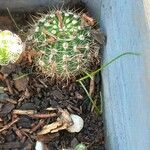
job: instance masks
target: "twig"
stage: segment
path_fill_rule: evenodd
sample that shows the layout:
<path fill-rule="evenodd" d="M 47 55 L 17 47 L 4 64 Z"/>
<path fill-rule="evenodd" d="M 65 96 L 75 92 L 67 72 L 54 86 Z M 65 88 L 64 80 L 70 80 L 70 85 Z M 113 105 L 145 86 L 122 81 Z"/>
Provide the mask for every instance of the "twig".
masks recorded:
<path fill-rule="evenodd" d="M 30 134 L 31 134 L 37 130 L 44 125 L 44 120 L 40 120 L 38 124 L 31 129 Z"/>
<path fill-rule="evenodd" d="M 36 113 L 36 111 L 34 110 L 19 110 L 15 109 L 14 111 L 13 109 L 13 114 L 20 115 L 32 115 Z"/>
<path fill-rule="evenodd" d="M 36 118 L 44 119 L 45 118 L 49 118 L 57 116 L 57 114 L 56 113 L 52 113 L 50 114 L 36 114 L 28 115 L 29 117 Z"/>
<path fill-rule="evenodd" d="M 0 133 L 1 132 L 8 129 L 14 124 L 19 121 L 19 118 L 17 118 L 11 122 L 3 127 L 4 128 L 0 129 Z"/>
<path fill-rule="evenodd" d="M 41 79 L 37 80 L 46 88 L 48 87 Z"/>
<path fill-rule="evenodd" d="M 19 110 L 15 109 L 14 111 L 13 109 L 13 114 L 20 115 L 26 115 L 33 118 L 41 118 L 39 119 L 49 118 L 57 116 L 57 114 L 56 113 L 44 114 L 37 114 L 37 111 L 33 110 Z"/>
<path fill-rule="evenodd" d="M 6 99 L 7 102 L 9 102 L 13 104 L 17 104 L 17 101 L 16 101 L 12 99 Z"/>
<path fill-rule="evenodd" d="M 33 141 L 29 135 L 28 135 L 24 129 L 21 129 L 22 134 L 24 134 L 31 142 L 32 144 L 33 142 Z"/>
<path fill-rule="evenodd" d="M 20 139 L 24 138 L 23 137 L 23 136 L 20 130 L 16 127 L 14 127 L 13 130 L 19 138 Z"/>
<path fill-rule="evenodd" d="M 15 25 L 18 30 L 20 30 L 20 29 L 16 23 L 9 10 L 9 8 L 7 8 L 8 13 L 11 19 Z"/>
<path fill-rule="evenodd" d="M 33 73 L 28 74 L 30 73 L 27 74 L 24 74 L 18 77 L 13 79 L 14 81 L 17 80 L 21 79 L 28 76 L 29 75 Z"/>

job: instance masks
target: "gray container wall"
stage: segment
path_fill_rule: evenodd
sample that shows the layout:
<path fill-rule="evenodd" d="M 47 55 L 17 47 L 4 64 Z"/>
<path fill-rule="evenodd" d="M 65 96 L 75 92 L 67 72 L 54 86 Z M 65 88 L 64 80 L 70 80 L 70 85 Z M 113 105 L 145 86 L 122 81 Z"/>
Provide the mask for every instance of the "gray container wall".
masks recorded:
<path fill-rule="evenodd" d="M 110 60 L 120 54 L 128 51 L 133 52 L 140 53 L 140 56 L 125 56 L 121 58 L 104 70 L 102 73 L 104 96 L 105 126 L 106 124 L 106 149 L 111 150 L 150 150 L 150 116 L 149 118 L 150 110 L 150 44 L 150 1 L 146 0 L 83 0 L 87 4 L 89 8 L 95 16 L 99 18 L 102 27 L 107 36 L 107 43 L 104 52 L 104 64 Z"/>
<path fill-rule="evenodd" d="M 0 0 L 0 10 L 7 10 L 5 9 L 9 8 L 9 10 L 14 11 L 30 11 L 42 9 L 46 7 L 46 8 L 53 7 L 59 7 L 64 5 L 65 6 L 69 5 L 67 4 L 73 5 L 79 2 L 81 0 Z"/>
<path fill-rule="evenodd" d="M 88 7 L 90 12 L 99 20 L 104 32 L 107 36 L 107 43 L 104 52 L 104 63 L 110 60 L 120 54 L 127 51 L 140 53 L 140 56 L 125 56 L 121 58 L 112 64 L 102 72 L 104 101 L 104 113 L 106 128 L 106 149 L 111 150 L 150 150 L 150 101 L 149 97 L 150 82 L 150 51 L 149 53 L 150 47 L 150 12 L 147 10 L 150 6 L 150 1 L 146 0 L 82 0 Z M 8 6 L 10 10 L 31 10 L 36 9 L 47 6 L 51 6 L 62 5 L 62 0 L 0 0 L 0 9 L 6 9 Z M 79 1 L 77 0 L 70 0 L 71 4 Z M 65 0 L 66 4 L 68 4 L 69 0 Z"/>

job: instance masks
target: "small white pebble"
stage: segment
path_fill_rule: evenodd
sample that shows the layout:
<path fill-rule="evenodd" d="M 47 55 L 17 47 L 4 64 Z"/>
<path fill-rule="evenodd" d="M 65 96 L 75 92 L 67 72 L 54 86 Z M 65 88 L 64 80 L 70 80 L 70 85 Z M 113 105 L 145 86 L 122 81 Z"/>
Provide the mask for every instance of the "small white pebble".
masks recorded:
<path fill-rule="evenodd" d="M 35 146 L 35 150 L 44 150 L 44 146 L 42 142 L 38 141 L 37 141 Z"/>
<path fill-rule="evenodd" d="M 81 131 L 84 125 L 84 121 L 83 120 L 80 116 L 73 114 L 70 115 L 70 116 L 73 122 L 73 125 L 67 128 L 67 131 L 72 133 L 79 132 Z"/>

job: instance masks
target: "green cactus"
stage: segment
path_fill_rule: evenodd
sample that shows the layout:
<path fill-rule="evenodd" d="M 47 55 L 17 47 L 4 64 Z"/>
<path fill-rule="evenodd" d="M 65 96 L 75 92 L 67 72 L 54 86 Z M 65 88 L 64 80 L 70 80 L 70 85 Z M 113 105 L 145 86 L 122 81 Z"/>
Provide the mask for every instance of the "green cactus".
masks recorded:
<path fill-rule="evenodd" d="M 90 32 L 92 27 L 89 25 L 84 26 L 83 21 L 81 15 L 70 11 L 54 11 L 47 14 L 41 16 L 41 17 L 35 24 L 32 29 L 32 31 L 29 37 L 28 36 L 28 41 L 32 43 L 33 45 L 34 50 L 38 51 L 41 54 L 36 60 L 43 71 L 47 74 L 52 77 L 55 76 L 67 78 L 78 75 L 82 72 L 87 70 L 89 66 L 89 57 L 91 57 L 91 46 L 93 42 L 94 44 L 94 40 L 92 37 Z"/>
<path fill-rule="evenodd" d="M 15 62 L 19 57 L 23 50 L 23 44 L 20 38 L 15 34 L 14 34 L 11 32 L 7 30 L 3 30 L 5 31 L 0 31 L 0 65 L 5 65 L 9 63 L 10 62 Z"/>

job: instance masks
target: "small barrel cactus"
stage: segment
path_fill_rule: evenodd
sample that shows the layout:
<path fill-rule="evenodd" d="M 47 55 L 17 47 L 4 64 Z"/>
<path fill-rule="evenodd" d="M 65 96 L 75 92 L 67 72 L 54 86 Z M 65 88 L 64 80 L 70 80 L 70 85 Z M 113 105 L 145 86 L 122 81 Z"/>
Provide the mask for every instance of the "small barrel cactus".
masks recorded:
<path fill-rule="evenodd" d="M 94 43 L 94 39 L 92 37 L 90 32 L 93 24 L 93 19 L 89 17 L 84 14 L 79 14 L 69 11 L 60 11 L 56 10 L 58 11 L 54 11 L 47 14 L 43 14 L 33 26 L 32 31 L 29 37 L 28 36 L 28 41 L 32 43 L 33 48 L 41 54 L 36 60 L 43 71 L 47 74 L 52 77 L 56 75 L 56 76 L 66 78 L 70 78 L 71 76 L 75 76 L 80 74 L 82 72 L 87 70 L 89 66 L 89 57 L 92 57 L 91 48 L 91 47 Z"/>
<path fill-rule="evenodd" d="M 23 50 L 23 44 L 21 40 L 18 35 L 15 34 L 10 31 L 6 30 L 2 31 L 0 29 L 0 65 L 5 65 L 9 63 L 9 62 L 13 62 L 12 63 L 16 61 L 19 57 Z"/>

